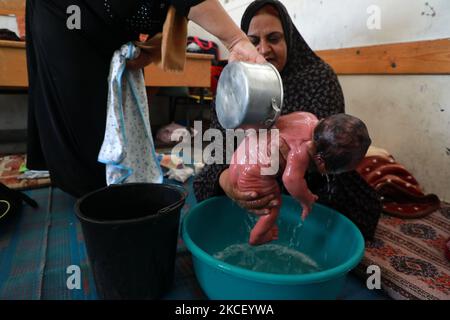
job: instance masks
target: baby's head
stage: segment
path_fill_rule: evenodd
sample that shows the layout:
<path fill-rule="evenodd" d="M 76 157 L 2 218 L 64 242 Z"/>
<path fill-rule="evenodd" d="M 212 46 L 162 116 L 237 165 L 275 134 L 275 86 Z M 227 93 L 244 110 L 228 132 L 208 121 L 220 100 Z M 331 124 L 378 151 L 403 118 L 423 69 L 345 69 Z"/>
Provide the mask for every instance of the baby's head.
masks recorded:
<path fill-rule="evenodd" d="M 336 114 L 320 121 L 315 128 L 313 137 L 314 151 L 313 159 L 320 173 L 339 173 L 354 170 L 364 157 L 371 143 L 371 140 L 366 125 L 358 118 L 345 114 Z"/>

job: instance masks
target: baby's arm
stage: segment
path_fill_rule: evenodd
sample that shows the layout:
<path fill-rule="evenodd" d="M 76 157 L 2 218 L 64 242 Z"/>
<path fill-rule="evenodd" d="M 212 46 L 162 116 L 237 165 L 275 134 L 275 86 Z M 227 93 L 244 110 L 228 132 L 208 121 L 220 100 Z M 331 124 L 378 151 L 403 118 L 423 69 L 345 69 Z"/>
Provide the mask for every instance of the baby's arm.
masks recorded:
<path fill-rule="evenodd" d="M 308 187 L 304 176 L 309 165 L 310 157 L 307 151 L 306 145 L 305 143 L 297 149 L 291 149 L 288 155 L 286 163 L 286 167 L 283 174 L 283 183 L 289 193 L 301 203 L 303 209 L 302 218 L 304 220 L 312 209 L 312 204 L 319 198 L 311 192 Z"/>

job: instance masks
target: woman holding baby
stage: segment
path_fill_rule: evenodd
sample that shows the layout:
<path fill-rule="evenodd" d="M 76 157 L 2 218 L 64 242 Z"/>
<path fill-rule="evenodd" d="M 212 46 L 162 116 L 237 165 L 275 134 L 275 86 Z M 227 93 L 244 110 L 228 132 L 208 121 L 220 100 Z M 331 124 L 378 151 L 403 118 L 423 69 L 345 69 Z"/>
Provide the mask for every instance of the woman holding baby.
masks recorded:
<path fill-rule="evenodd" d="M 329 65 L 319 58 L 308 45 L 298 31 L 291 19 L 285 7 L 278 0 L 256 0 L 249 5 L 242 18 L 241 28 L 263 57 L 275 66 L 282 76 L 284 88 L 284 96 L 283 115 L 299 111 L 310 112 L 320 119 L 336 114 L 345 112 L 343 93 L 336 75 Z M 333 208 L 344 214 L 358 226 L 366 239 L 373 237 L 382 210 L 379 198 L 375 191 L 362 179 L 356 171 L 351 171 L 330 176 L 330 182 L 318 172 L 308 172 L 306 178 L 309 187 L 313 193 L 319 196 L 318 202 Z M 278 205 L 274 195 L 259 195 L 255 192 L 241 192 L 232 186 L 229 176 L 229 166 L 225 164 L 207 165 L 194 181 L 194 189 L 197 200 L 202 201 L 213 196 L 226 195 L 235 201 L 242 207 L 256 214 L 261 215 L 267 214 L 271 208 Z M 211 127 L 223 130 L 218 121 L 217 116 L 213 111 Z"/>

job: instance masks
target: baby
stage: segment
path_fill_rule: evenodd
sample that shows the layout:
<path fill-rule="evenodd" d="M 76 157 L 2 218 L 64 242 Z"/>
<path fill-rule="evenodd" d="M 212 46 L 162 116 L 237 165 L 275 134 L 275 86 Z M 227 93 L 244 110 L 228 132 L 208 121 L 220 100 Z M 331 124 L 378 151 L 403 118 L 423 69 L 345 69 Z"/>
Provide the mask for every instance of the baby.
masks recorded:
<path fill-rule="evenodd" d="M 279 118 L 273 129 L 279 129 L 279 169 L 277 173 L 267 174 L 261 169 L 269 167 L 270 153 L 262 152 L 258 147 L 258 143 L 254 143 L 256 133 L 247 135 L 234 153 L 230 167 L 230 180 L 234 187 L 243 192 L 255 191 L 262 196 L 275 193 L 278 205 L 270 210 L 270 214 L 260 217 L 251 232 L 249 242 L 252 246 L 269 242 L 278 238 L 278 229 L 276 223 L 281 205 L 281 191 L 276 177 L 282 173 L 282 180 L 285 187 L 292 196 L 299 201 L 302 207 L 302 219 L 306 218 L 318 197 L 309 190 L 304 177 L 307 170 L 316 170 L 322 174 L 336 174 L 353 170 L 364 157 L 371 143 L 367 128 L 361 120 L 352 116 L 344 114 L 333 115 L 320 121 L 311 113 L 303 112 L 295 112 Z M 267 144 L 268 146 L 274 143 L 268 134 Z M 250 155 L 256 155 L 257 161 L 249 161 Z M 266 148 L 270 152 L 270 147 Z M 260 138 L 256 136 L 256 140 Z"/>

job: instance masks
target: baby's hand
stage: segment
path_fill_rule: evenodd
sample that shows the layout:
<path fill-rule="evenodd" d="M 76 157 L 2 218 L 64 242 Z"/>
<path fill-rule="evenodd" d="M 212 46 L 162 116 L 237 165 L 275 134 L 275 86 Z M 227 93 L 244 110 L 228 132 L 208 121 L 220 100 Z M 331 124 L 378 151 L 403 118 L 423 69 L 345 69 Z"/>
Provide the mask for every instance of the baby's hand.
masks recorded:
<path fill-rule="evenodd" d="M 317 195 L 313 195 L 313 199 L 310 200 L 313 200 L 306 203 L 301 202 L 302 210 L 302 215 L 301 217 L 303 222 L 305 220 L 311 211 L 312 209 L 313 204 L 318 200 L 318 196 Z"/>

